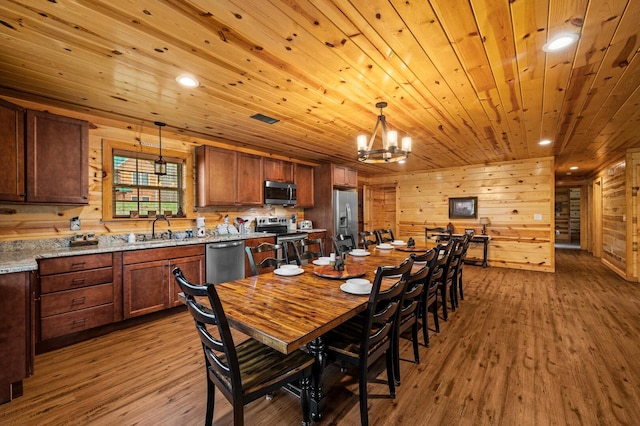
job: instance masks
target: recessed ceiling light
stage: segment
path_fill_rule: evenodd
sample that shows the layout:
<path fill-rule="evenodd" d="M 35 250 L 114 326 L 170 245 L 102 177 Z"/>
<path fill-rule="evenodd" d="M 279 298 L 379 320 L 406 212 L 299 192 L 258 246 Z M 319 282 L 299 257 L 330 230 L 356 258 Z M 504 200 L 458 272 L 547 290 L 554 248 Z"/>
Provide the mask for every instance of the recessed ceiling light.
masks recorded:
<path fill-rule="evenodd" d="M 552 143 L 552 141 L 548 139 L 544 139 L 544 140 L 539 141 L 539 145 L 544 146 L 548 145 Z"/>
<path fill-rule="evenodd" d="M 574 166 L 570 167 L 570 170 L 577 170 L 578 168 L 578 166 Z"/>
<path fill-rule="evenodd" d="M 575 33 L 565 33 L 556 36 L 542 47 L 545 52 L 553 52 L 561 50 L 569 46 L 578 40 L 579 35 Z"/>
<path fill-rule="evenodd" d="M 176 81 L 181 85 L 185 87 L 194 88 L 199 86 L 199 83 L 197 79 L 191 75 L 187 74 L 183 74 L 177 77 L 176 76 Z"/>

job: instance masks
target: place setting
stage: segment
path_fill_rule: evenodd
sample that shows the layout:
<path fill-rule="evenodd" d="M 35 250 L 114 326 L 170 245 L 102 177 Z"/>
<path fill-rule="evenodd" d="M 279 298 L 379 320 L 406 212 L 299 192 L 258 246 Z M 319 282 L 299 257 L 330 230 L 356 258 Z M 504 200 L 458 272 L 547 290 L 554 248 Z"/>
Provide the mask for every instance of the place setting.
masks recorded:
<path fill-rule="evenodd" d="M 287 264 L 286 265 L 282 265 L 278 268 L 273 271 L 276 275 L 283 276 L 293 276 L 301 274 L 305 271 L 297 265 Z"/>
<path fill-rule="evenodd" d="M 358 257 L 362 257 L 371 255 L 372 254 L 365 249 L 354 249 L 349 252 L 350 255 Z"/>
<path fill-rule="evenodd" d="M 376 246 L 377 249 L 384 250 L 390 250 L 394 249 L 394 246 L 392 244 L 386 243 L 381 243 Z"/>
<path fill-rule="evenodd" d="M 372 284 L 369 280 L 361 278 L 352 278 L 354 279 L 349 279 L 344 283 L 340 285 L 340 289 L 346 293 L 356 295 L 366 295 L 370 294 L 372 288 Z"/>

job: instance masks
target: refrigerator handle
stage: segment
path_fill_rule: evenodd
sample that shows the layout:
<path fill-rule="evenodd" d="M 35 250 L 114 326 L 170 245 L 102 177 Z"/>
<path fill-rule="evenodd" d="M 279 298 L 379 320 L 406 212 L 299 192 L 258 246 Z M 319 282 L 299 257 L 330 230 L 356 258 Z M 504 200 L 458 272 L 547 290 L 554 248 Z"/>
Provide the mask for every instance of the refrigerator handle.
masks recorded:
<path fill-rule="evenodd" d="M 351 223 L 352 219 L 351 211 L 350 206 L 347 202 L 346 206 L 347 222 L 347 223 Z"/>

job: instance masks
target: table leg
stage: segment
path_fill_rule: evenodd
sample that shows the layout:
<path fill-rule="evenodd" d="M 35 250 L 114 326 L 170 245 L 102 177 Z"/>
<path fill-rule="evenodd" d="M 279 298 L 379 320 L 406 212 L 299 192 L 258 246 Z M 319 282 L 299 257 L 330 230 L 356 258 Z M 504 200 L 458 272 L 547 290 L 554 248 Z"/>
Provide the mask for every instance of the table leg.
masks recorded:
<path fill-rule="evenodd" d="M 482 265 L 484 269 L 485 268 L 489 265 L 487 264 L 488 250 L 488 241 L 486 238 L 483 242 L 483 261 Z"/>
<path fill-rule="evenodd" d="M 312 372 L 310 392 L 311 414 L 312 419 L 317 422 L 321 420 L 325 406 L 325 400 L 322 387 L 322 374 L 325 362 L 325 344 L 321 336 L 307 344 L 310 353 L 315 357 L 316 361 L 313 367 Z"/>

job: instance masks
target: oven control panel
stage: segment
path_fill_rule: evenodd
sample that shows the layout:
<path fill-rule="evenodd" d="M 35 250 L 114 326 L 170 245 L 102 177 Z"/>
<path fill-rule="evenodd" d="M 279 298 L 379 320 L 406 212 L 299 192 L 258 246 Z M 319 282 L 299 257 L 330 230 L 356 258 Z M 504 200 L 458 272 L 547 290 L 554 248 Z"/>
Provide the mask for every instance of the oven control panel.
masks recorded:
<path fill-rule="evenodd" d="M 288 216 L 261 216 L 256 218 L 256 222 L 257 226 L 261 226 L 261 227 L 265 226 L 276 225 L 282 226 L 283 225 L 288 226 Z"/>

